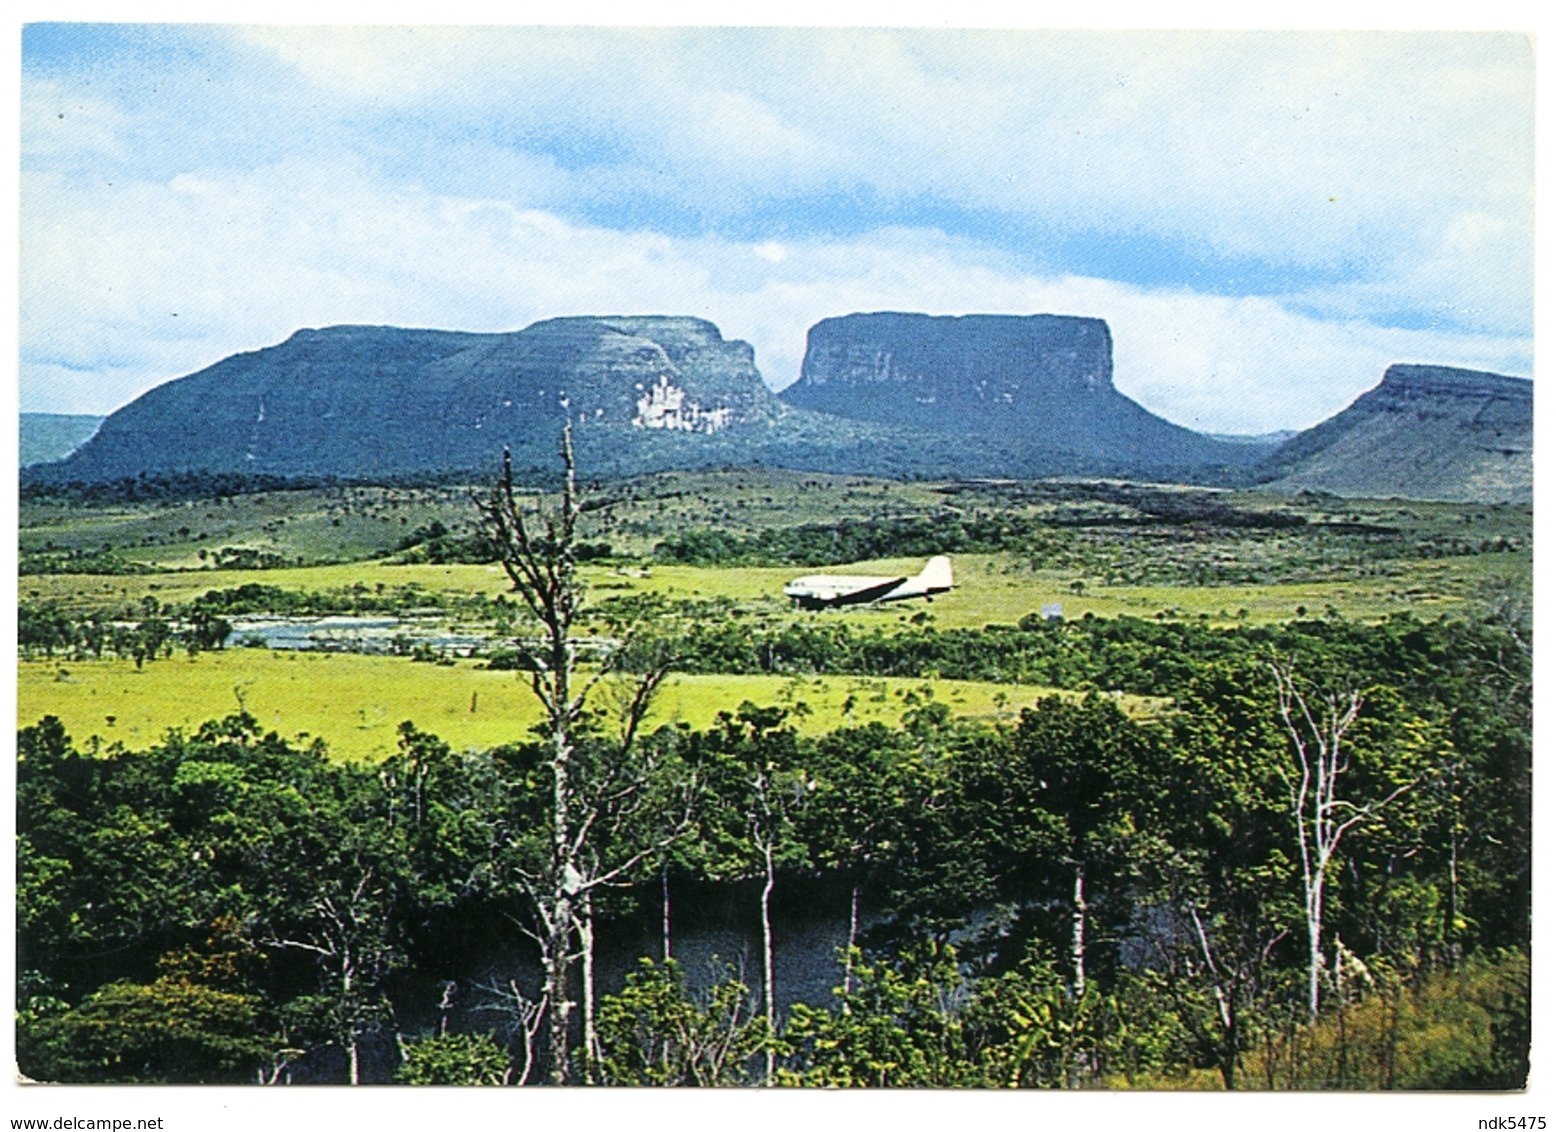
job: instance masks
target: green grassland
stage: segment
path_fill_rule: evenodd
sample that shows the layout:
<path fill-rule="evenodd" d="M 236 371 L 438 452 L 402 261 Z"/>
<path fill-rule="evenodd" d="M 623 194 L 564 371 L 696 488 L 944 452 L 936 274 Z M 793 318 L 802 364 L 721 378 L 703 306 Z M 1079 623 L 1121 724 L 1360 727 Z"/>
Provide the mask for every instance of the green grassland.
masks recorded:
<path fill-rule="evenodd" d="M 828 616 L 863 625 L 892 625 L 924 613 L 942 628 L 976 627 L 991 623 L 1012 623 L 1050 603 L 1061 603 L 1064 615 L 1205 617 L 1212 624 L 1275 622 L 1334 609 L 1346 617 L 1371 620 L 1404 611 L 1427 617 L 1468 609 L 1491 591 L 1528 592 L 1531 567 L 1528 555 L 1489 554 L 1420 561 L 1398 561 L 1376 571 L 1343 579 L 1195 586 L 1109 584 L 1065 571 L 1036 568 L 1009 554 L 974 554 L 955 557 L 957 589 L 932 601 L 846 608 L 819 614 L 795 613 L 781 594 L 783 585 L 802 571 L 795 567 L 706 567 L 658 565 L 645 568 L 585 567 L 581 572 L 594 605 L 625 596 L 651 594 L 672 602 L 727 600 L 745 612 L 780 621 Z M 131 607 L 149 595 L 164 603 L 183 604 L 207 592 L 256 582 L 296 591 L 398 590 L 409 586 L 446 599 L 475 595 L 493 598 L 511 588 L 500 568 L 490 565 L 404 565 L 370 561 L 258 571 L 210 570 L 115 576 L 60 574 L 26 576 L 19 585 L 22 600 L 57 603 L 74 612 Z M 918 572 L 924 561 L 914 558 L 838 564 L 838 571 L 886 574 Z"/>
<path fill-rule="evenodd" d="M 765 627 L 822 618 L 884 629 L 926 622 L 946 630 L 1012 623 L 1057 602 L 1066 618 L 1130 616 L 1198 620 L 1211 625 L 1259 624 L 1327 614 L 1372 621 L 1394 613 L 1474 615 L 1489 602 L 1532 593 L 1531 515 L 1528 507 L 1357 500 L 1095 482 L 931 484 L 767 470 L 659 474 L 598 487 L 583 537 L 609 544 L 611 556 L 580 568 L 592 609 L 607 610 L 624 599 L 655 596 L 674 618 L 738 616 Z M 199 500 L 107 504 L 24 499 L 20 515 L 21 602 L 127 617 L 149 597 L 175 609 L 208 592 L 258 583 L 297 593 L 395 595 L 447 608 L 446 620 L 475 617 L 510 584 L 495 564 L 399 564 L 395 548 L 428 523 L 469 532 L 475 517 L 470 487 L 334 487 Z M 152 662 L 139 672 L 127 661 L 23 663 L 19 675 L 21 723 L 58 714 L 78 737 L 137 746 L 247 704 L 268 728 L 324 737 L 340 757 L 368 758 L 392 749 L 397 724 L 406 718 L 462 747 L 516 739 L 537 718 L 532 700 L 515 674 L 417 664 L 399 658 L 230 651 Z M 953 551 L 958 588 L 935 599 L 806 614 L 791 608 L 780 592 L 788 579 L 819 570 L 906 576 L 922 568 L 922 556 L 735 566 L 677 564 L 655 559 L 655 548 L 687 531 L 715 530 L 748 540 L 830 524 L 920 522 L 932 532 L 965 521 L 1011 523 L 1011 544 L 991 551 Z M 899 717 L 906 695 L 926 682 L 836 679 L 801 685 L 784 677 L 680 677 L 665 690 L 659 717 L 703 725 L 741 702 L 805 701 L 808 729 Z M 934 682 L 934 695 L 960 713 L 985 716 L 1032 699 L 1037 689 Z M 51 557 L 99 553 L 143 573 L 49 572 Z M 234 546 L 272 555 L 269 569 L 215 569 L 212 565 Z"/>
<path fill-rule="evenodd" d="M 780 585 L 798 574 L 824 568 L 912 572 L 927 555 L 855 563 L 818 554 L 722 571 L 655 562 L 656 548 L 689 532 L 715 530 L 740 539 L 809 527 L 914 521 L 952 530 L 960 522 L 1011 524 L 1009 544 L 972 551 L 951 546 L 962 589 L 935 612 L 945 627 L 1011 620 L 1058 599 L 1068 615 L 1172 612 L 1221 620 L 1290 618 L 1299 606 L 1371 618 L 1406 608 L 1445 612 L 1496 588 L 1527 591 L 1532 527 L 1529 507 L 1342 499 L 1096 482 L 929 484 L 770 470 L 666 473 L 597 487 L 581 537 L 610 547 L 610 565 L 587 572 L 600 597 L 615 592 L 653 592 L 676 598 L 725 598 L 781 610 Z M 419 585 L 437 593 L 494 595 L 506 584 L 489 566 L 393 566 L 397 547 L 433 522 L 461 534 L 474 527 L 473 485 L 434 488 L 340 487 L 258 493 L 220 499 L 104 505 L 29 499 L 20 506 L 21 599 L 105 609 L 149 595 L 170 602 L 256 580 L 292 590 Z M 267 556 L 264 571 L 214 568 L 238 549 Z M 69 555 L 104 555 L 108 564 L 72 565 Z M 114 561 L 137 573 L 104 573 Z M 648 579 L 625 576 L 650 565 Z"/>
<path fill-rule="evenodd" d="M 208 719 L 247 709 L 264 727 L 290 739 L 323 738 L 334 758 L 375 760 L 395 750 L 398 724 L 407 719 L 460 749 L 482 749 L 522 739 L 542 715 L 523 675 L 486 670 L 468 661 L 448 666 L 415 663 L 394 657 L 237 649 L 153 662 L 139 669 L 131 661 L 23 662 L 18 665 L 18 725 L 29 726 L 47 714 L 57 716 L 77 743 L 121 744 L 131 750 L 152 746 L 172 727 L 191 732 Z M 1023 685 L 854 677 L 717 676 L 672 676 L 655 702 L 651 724 L 683 723 L 703 729 L 744 701 L 794 709 L 799 730 L 820 734 L 841 724 L 897 723 L 905 711 L 929 699 L 947 704 L 955 715 L 993 719 L 1010 716 L 1052 690 Z M 1153 711 L 1152 701 L 1139 697 L 1118 697 L 1125 709 L 1140 715 Z M 602 681 L 595 703 L 609 717 L 612 685 Z"/>
<path fill-rule="evenodd" d="M 1392 531 L 1409 541 L 1456 539 L 1528 539 L 1528 506 L 1430 503 L 1398 500 L 1357 500 L 1310 494 L 1297 496 L 1099 481 L 913 483 L 768 469 L 731 470 L 665 473 L 592 487 L 582 538 L 607 542 L 619 558 L 648 558 L 664 540 L 702 528 L 742 534 L 815 524 L 882 521 L 917 516 L 943 521 L 979 516 L 1032 521 L 1073 531 L 1104 560 L 1132 547 L 1215 561 L 1269 555 L 1285 559 L 1308 557 L 1303 535 L 1343 543 Z M 28 498 L 21 502 L 19 544 L 24 557 L 49 551 L 111 551 L 135 563 L 168 569 L 209 568 L 223 548 L 240 546 L 273 554 L 292 566 L 383 558 L 419 528 L 436 521 L 455 533 L 468 531 L 476 519 L 471 497 L 480 484 L 439 487 L 329 487 L 202 499 L 83 505 L 79 500 Z M 1190 531 L 1179 520 L 1205 501 L 1243 518 L 1299 518 L 1301 529 L 1215 531 L 1199 523 Z"/>
<path fill-rule="evenodd" d="M 210 570 L 223 548 L 241 547 L 272 554 L 289 564 L 304 566 L 385 558 L 405 538 L 434 521 L 460 534 L 472 528 L 476 517 L 472 499 L 480 484 L 425 488 L 350 486 L 262 492 L 218 498 L 87 505 L 72 500 L 28 499 L 21 504 L 19 546 L 23 556 L 63 552 L 107 551 L 132 564 L 168 570 Z M 627 557 L 647 557 L 667 534 L 694 526 L 747 530 L 844 519 L 868 520 L 926 511 L 945 503 L 932 486 L 856 477 L 772 470 L 736 469 L 717 472 L 664 473 L 594 488 L 593 496 L 605 505 L 589 514 L 584 538 L 608 541 L 615 551 Z"/>
<path fill-rule="evenodd" d="M 134 605 L 149 595 L 164 603 L 182 604 L 211 590 L 231 589 L 254 582 L 296 591 L 345 591 L 361 586 L 365 592 L 416 585 L 431 594 L 454 596 L 477 595 L 495 596 L 510 590 L 509 582 L 499 567 L 492 565 L 398 565 L 375 561 L 264 570 L 196 570 L 113 576 L 78 574 L 29 575 L 20 580 L 20 599 L 56 603 L 76 613 Z"/>
<path fill-rule="evenodd" d="M 791 612 L 781 596 L 782 585 L 798 573 L 793 567 L 704 568 L 680 566 L 655 566 L 646 578 L 593 574 L 595 598 L 626 593 L 652 593 L 672 601 L 727 599 L 774 620 L 803 620 L 817 617 L 838 618 L 860 625 L 892 625 L 925 613 L 940 628 L 964 628 L 1015 622 L 1051 603 L 1061 604 L 1063 615 L 1205 617 L 1211 624 L 1268 623 L 1334 610 L 1348 617 L 1372 621 L 1402 611 L 1426 617 L 1466 609 L 1488 585 L 1517 589 L 1528 574 L 1528 561 L 1514 562 L 1509 555 L 1467 556 L 1447 564 L 1440 561 L 1398 563 L 1388 572 L 1336 580 L 1217 586 L 1111 585 L 1078 579 L 1068 572 L 1031 568 L 1010 555 L 961 555 L 955 558 L 957 589 L 932 601 L 852 607 L 816 614 Z M 912 574 L 923 567 L 922 559 L 887 559 L 839 565 L 839 573 Z"/>
<path fill-rule="evenodd" d="M 361 560 L 385 555 L 414 530 L 434 520 L 467 524 L 473 514 L 467 488 L 409 488 L 337 487 L 305 490 L 265 492 L 207 499 L 83 506 L 73 502 L 29 501 L 23 504 L 19 544 L 22 556 L 63 552 L 106 551 L 131 564 L 167 570 L 196 570 L 209 567 L 224 549 L 240 547 L 271 554 L 292 565 Z"/>

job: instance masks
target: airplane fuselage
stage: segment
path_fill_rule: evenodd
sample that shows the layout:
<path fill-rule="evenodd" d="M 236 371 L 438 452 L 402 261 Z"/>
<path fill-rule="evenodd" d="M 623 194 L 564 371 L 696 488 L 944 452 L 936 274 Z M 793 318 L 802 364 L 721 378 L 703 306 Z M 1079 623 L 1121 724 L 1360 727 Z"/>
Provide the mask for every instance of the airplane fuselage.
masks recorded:
<path fill-rule="evenodd" d="M 949 591 L 953 586 L 950 563 L 943 555 L 930 560 L 919 576 L 840 575 L 818 574 L 797 578 L 785 585 L 784 592 L 799 608 L 815 610 L 851 604 L 867 604 L 920 598 L 931 600 L 934 595 Z"/>

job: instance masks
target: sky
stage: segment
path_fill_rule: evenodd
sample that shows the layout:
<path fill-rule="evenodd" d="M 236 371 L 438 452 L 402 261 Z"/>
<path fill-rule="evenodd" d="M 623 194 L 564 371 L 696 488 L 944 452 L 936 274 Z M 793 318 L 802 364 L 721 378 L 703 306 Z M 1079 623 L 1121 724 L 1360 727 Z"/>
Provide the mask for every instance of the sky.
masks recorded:
<path fill-rule="evenodd" d="M 1534 46 L 1520 33 L 893 31 L 309 28 L 296 21 L 343 19 L 333 0 L 269 1 L 262 14 L 289 26 L 29 24 L 20 41 L 19 401 L 25 411 L 107 413 L 155 385 L 308 327 L 355 322 L 498 331 L 569 313 L 697 314 L 755 345 L 760 369 L 775 388 L 797 377 L 807 328 L 821 318 L 867 309 L 1104 316 L 1114 331 L 1117 387 L 1154 411 L 1193 428 L 1250 433 L 1310 425 L 1344 407 L 1395 362 L 1430 362 L 1533 375 Z M 189 1089 L 174 1097 L 98 1089 L 27 1098 L 8 1076 L 0 1093 L 56 1113 L 172 1115 L 168 1127 L 315 1128 L 322 1113 L 360 1121 L 370 1099 L 401 1125 L 421 1100 L 423 1118 L 511 1124 L 511 1096 L 356 1096 Z M 858 1127 L 858 1113 L 802 1097 L 723 1093 L 615 1096 L 617 1123 L 684 1128 L 686 1112 L 741 1127 Z M 1251 1113 L 1269 1129 L 1364 1121 L 1459 1130 L 1496 1111 L 1472 1095 L 1407 1097 L 1286 1096 Z M 1094 1096 L 1015 1098 L 919 1093 L 869 1098 L 891 1127 L 1096 1120 Z M 1537 18 L 1495 0 L 1453 5 L 1307 0 L 1301 5 L 1228 6 L 1278 26 L 1467 21 L 1531 28 Z M 783 19 L 1000 24 L 1016 5 L 940 1 L 926 17 L 899 0 L 860 20 L 847 0 L 786 0 Z M 1226 1123 L 1226 1112 L 1158 1095 L 1108 1098 L 1113 1114 L 1176 1127 Z M 520 12 L 378 2 L 343 17 L 513 19 Z M 212 19 L 210 6 L 86 5 L 86 18 Z M 583 1097 L 533 1095 L 519 1115 L 535 1125 L 577 1120 Z M 658 2 L 613 17 L 588 0 L 541 17 L 636 22 Z M 1065 20 L 1118 20 L 1109 3 L 1043 7 Z M 1182 1 L 1163 9 L 1186 24 L 1226 22 Z M 54 0 L 33 16 L 75 15 L 81 0 Z M 723 3 L 711 19 L 773 18 Z"/>
<path fill-rule="evenodd" d="M 1434 363 L 1533 376 L 1534 52 L 1529 36 L 1508 32 L 1221 32 L 890 29 L 156 25 L 32 23 L 21 34 L 20 400 L 23 411 L 108 413 L 159 383 L 312 327 L 352 322 L 500 332 L 558 315 L 655 313 L 700 315 L 755 347 L 759 369 L 775 389 L 799 376 L 807 328 L 824 317 L 876 310 L 1100 316 L 1113 330 L 1116 387 L 1163 417 L 1208 432 L 1253 433 L 1307 427 L 1339 411 L 1397 362 Z"/>

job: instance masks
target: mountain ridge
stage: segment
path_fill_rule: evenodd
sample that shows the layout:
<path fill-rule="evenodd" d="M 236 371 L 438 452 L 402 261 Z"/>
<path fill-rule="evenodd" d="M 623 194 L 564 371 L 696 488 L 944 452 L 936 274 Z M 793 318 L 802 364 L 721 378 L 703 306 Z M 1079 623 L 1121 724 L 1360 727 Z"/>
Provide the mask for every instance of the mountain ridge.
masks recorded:
<path fill-rule="evenodd" d="M 492 472 L 507 445 L 520 472 L 540 478 L 554 472 L 560 426 L 571 420 L 579 463 L 591 476 L 620 477 L 649 471 L 751 465 L 905 478 L 1037 478 L 1075 475 L 1426 498 L 1527 499 L 1532 491 L 1532 382 L 1443 366 L 1399 365 L 1337 417 L 1290 437 L 1217 437 L 1188 430 L 1148 412 L 1113 387 L 1111 331 L 1103 320 L 1065 315 L 936 316 L 879 311 L 822 320 L 811 329 L 801 380 L 775 395 L 762 379 L 750 344 L 724 338 L 715 323 L 686 315 L 568 316 L 496 333 L 353 325 L 300 329 L 278 344 L 240 353 L 154 388 L 102 421 L 94 436 L 62 460 L 23 469 L 24 487 L 191 474 L 355 480 Z"/>
<path fill-rule="evenodd" d="M 1403 363 L 1389 366 L 1381 382 L 1335 416 L 1287 440 L 1265 462 L 1263 474 L 1269 488 L 1285 491 L 1320 490 L 1339 495 L 1443 499 L 1449 501 L 1531 501 L 1533 489 L 1533 382 L 1528 379 L 1454 367 Z"/>
<path fill-rule="evenodd" d="M 545 440 L 548 453 L 564 420 L 649 431 L 708 432 L 773 418 L 780 407 L 759 376 L 749 344 L 725 342 L 712 323 L 687 317 L 553 318 L 518 331 L 495 334 L 355 325 L 299 330 L 280 344 L 231 356 L 190 375 L 159 385 L 106 419 L 94 439 L 47 473 L 54 478 L 98 480 L 145 472 L 172 473 L 192 470 L 280 475 L 389 475 L 481 466 L 506 443 L 524 447 Z"/>

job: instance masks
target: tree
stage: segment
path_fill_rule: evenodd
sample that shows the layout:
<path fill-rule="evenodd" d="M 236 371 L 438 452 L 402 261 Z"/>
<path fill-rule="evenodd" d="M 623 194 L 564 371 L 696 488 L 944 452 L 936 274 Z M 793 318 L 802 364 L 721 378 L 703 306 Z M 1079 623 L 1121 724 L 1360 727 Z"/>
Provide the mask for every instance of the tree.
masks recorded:
<path fill-rule="evenodd" d="M 839 871 L 850 880 L 849 927 L 844 953 L 843 992 L 851 991 L 851 968 L 858 936 L 862 891 L 877 873 L 904 859 L 913 827 L 932 804 L 937 785 L 912 737 L 875 721 L 867 726 L 831 732 L 817 743 L 812 767 L 816 784 L 804 814 L 803 840 L 815 847 L 818 863 Z"/>
<path fill-rule="evenodd" d="M 1075 994 L 1060 970 L 1037 950 L 1028 953 L 1015 969 L 981 983 L 964 1015 L 964 1023 L 990 1084 L 1008 1087 L 1076 1088 L 1101 1076 L 1110 1045 L 1117 1044 L 1117 1003 L 1098 989 L 1095 979 L 1080 996 Z"/>
<path fill-rule="evenodd" d="M 594 1065 L 599 1055 L 594 970 L 596 895 L 604 889 L 638 880 L 644 866 L 664 859 L 666 851 L 690 826 L 699 781 L 696 772 L 679 759 L 679 734 L 669 728 L 641 742 L 635 736 L 638 721 L 663 671 L 639 674 L 635 695 L 643 702 L 627 705 L 620 734 L 611 738 L 592 735 L 578 745 L 577 839 L 580 882 L 575 921 L 581 963 L 582 1021 L 585 1079 L 592 1084 Z"/>
<path fill-rule="evenodd" d="M 726 977 L 698 996 L 689 993 L 678 965 L 672 959 L 661 966 L 644 957 L 622 991 L 605 999 L 600 1018 L 602 1045 L 601 1067 L 605 1084 L 624 1086 L 667 1085 L 721 1086 L 751 1084 L 750 1063 L 756 1054 L 773 1044 L 765 1019 L 755 1016 L 749 989 L 735 977 Z"/>
<path fill-rule="evenodd" d="M 1317 1017 L 1324 960 L 1322 935 L 1328 874 L 1346 834 L 1369 821 L 1419 783 L 1419 776 L 1396 782 L 1382 796 L 1368 802 L 1354 802 L 1340 795 L 1342 783 L 1352 769 L 1351 733 L 1361 717 L 1365 697 L 1356 689 L 1322 691 L 1303 686 L 1289 665 L 1271 664 L 1269 668 L 1275 683 L 1280 716 L 1289 744 L 1290 763 L 1280 769 L 1287 788 L 1291 816 L 1295 823 L 1304 898 L 1304 912 L 1308 946 L 1307 1008 L 1310 1017 Z M 1395 775 L 1409 774 L 1413 766 L 1405 751 L 1396 751 Z"/>
<path fill-rule="evenodd" d="M 400 958 L 390 939 L 392 899 L 391 881 L 381 873 L 381 865 L 359 851 L 349 851 L 332 863 L 328 874 L 318 877 L 319 892 L 302 913 L 303 921 L 293 930 L 264 939 L 268 946 L 305 952 L 315 956 L 319 971 L 320 994 L 294 1000 L 288 1012 L 294 1021 L 324 1031 L 346 1051 L 348 1084 L 361 1083 L 360 1039 L 367 1028 L 391 1015 L 389 1003 L 381 984 Z"/>
<path fill-rule="evenodd" d="M 1159 755 L 1151 731 L 1129 719 L 1109 700 L 1092 697 L 1079 703 L 1049 696 L 1023 712 L 1017 726 L 971 748 L 952 765 L 960 789 L 952 804 L 953 840 L 940 851 L 970 877 L 981 877 L 982 891 L 972 888 L 967 895 L 982 902 L 1001 901 L 1017 916 L 1032 917 L 1051 945 L 1069 956 L 1071 994 L 1083 997 L 1095 965 L 1099 925 L 1116 939 L 1132 910 L 1133 844 L 1148 824 L 1154 791 L 1134 784 L 1150 782 Z M 1054 913 L 1063 907 L 1068 913 L 1061 928 Z"/>
<path fill-rule="evenodd" d="M 527 932 L 539 948 L 544 981 L 542 994 L 549 1050 L 549 1081 L 567 1085 L 572 1074 L 573 967 L 592 955 L 593 896 L 600 888 L 618 882 L 683 831 L 686 822 L 661 830 L 648 843 L 604 854 L 591 839 L 607 824 L 621 832 L 641 807 L 652 772 L 620 774 L 656 691 L 670 667 L 664 656 L 636 675 L 631 691 L 619 697 L 625 708 L 618 744 L 610 757 L 589 757 L 579 746 L 589 729 L 586 707 L 592 690 L 608 677 L 622 673 L 634 628 L 629 626 L 622 641 L 600 652 L 593 670 L 585 673 L 577 647 L 585 594 L 576 573 L 579 521 L 586 508 L 578 483 L 570 423 L 561 436 L 562 488 L 554 510 L 525 507 L 514 490 L 511 455 L 505 448 L 502 475 L 478 504 L 484 529 L 513 588 L 541 628 L 538 642 L 516 639 L 533 693 L 543 709 L 544 761 L 550 788 L 546 809 L 547 843 L 533 864 L 515 868 L 516 879 L 530 899 L 536 923 Z M 586 1080 L 594 1051 L 585 1040 Z M 593 1019 L 585 1017 L 586 1039 Z"/>
<path fill-rule="evenodd" d="M 746 701 L 734 714 L 720 712 L 717 727 L 694 738 L 710 785 L 701 824 L 705 840 L 712 843 L 714 859 L 707 871 L 723 877 L 758 877 L 761 881 L 758 906 L 763 946 L 763 1011 L 770 1031 L 778 1032 L 771 903 L 779 872 L 808 864 L 807 847 L 798 835 L 797 820 L 815 783 L 801 768 L 798 737 L 788 721 L 789 708 L 759 707 Z M 776 1053 L 768 1048 L 764 1084 L 774 1084 Z"/>
<path fill-rule="evenodd" d="M 277 1043 L 268 1035 L 263 1001 L 251 988 L 241 969 L 255 961 L 234 920 L 224 919 L 214 924 L 204 946 L 166 954 L 157 962 L 158 976 L 147 984 L 122 979 L 97 988 L 73 1009 L 52 1009 L 32 1018 L 27 1012 L 18 1018 L 18 1062 L 34 1079 L 60 1082 L 209 1083 L 244 1084 L 277 1054 Z"/>
<path fill-rule="evenodd" d="M 1274 953 L 1289 932 L 1279 885 L 1283 871 L 1264 864 L 1238 866 L 1215 850 L 1195 848 L 1172 851 L 1154 864 L 1158 886 L 1148 939 L 1152 955 L 1151 976 L 1161 992 L 1158 1002 L 1170 1007 L 1180 1026 L 1201 1053 L 1212 1060 L 1227 1090 L 1237 1089 L 1240 1057 L 1270 992 L 1279 982 Z"/>
<path fill-rule="evenodd" d="M 1293 920 L 1300 917 L 1300 901 L 1292 896 L 1293 875 L 1284 793 L 1270 757 L 1281 742 L 1263 671 L 1250 665 L 1212 664 L 1184 686 L 1169 722 L 1173 736 L 1159 781 L 1171 782 L 1150 825 L 1153 837 L 1142 845 L 1140 865 L 1145 881 L 1143 922 L 1159 996 L 1192 1042 L 1198 1058 L 1214 1064 L 1227 1090 L 1237 1088 L 1241 1054 L 1250 1046 L 1274 994 L 1288 987 L 1286 959 Z"/>
<path fill-rule="evenodd" d="M 507 1054 L 490 1036 L 456 1033 L 439 1035 L 409 1044 L 404 1062 L 394 1074 L 395 1083 L 415 1085 L 503 1085 L 509 1083 L 511 1068 Z"/>
<path fill-rule="evenodd" d="M 853 990 L 835 989 L 839 1004 L 834 1012 L 796 1003 L 784 1040 L 795 1050 L 797 1065 L 784 1073 L 785 1083 L 827 1087 L 951 1087 L 984 1085 L 980 1068 L 972 1056 L 960 1006 L 968 992 L 953 948 L 934 943 L 909 948 L 895 964 L 863 962 L 857 955 L 852 965 L 856 984 Z"/>

